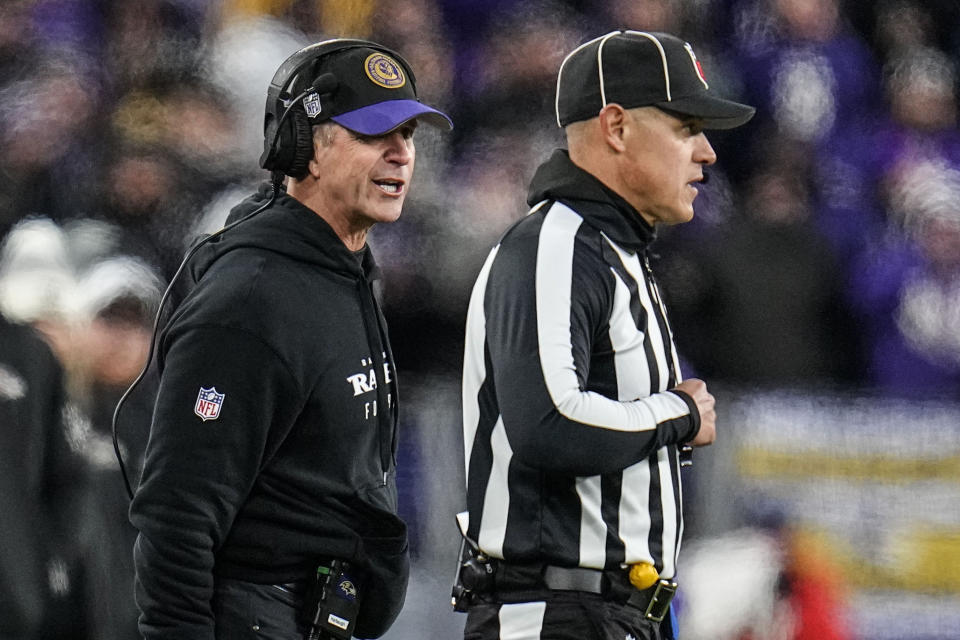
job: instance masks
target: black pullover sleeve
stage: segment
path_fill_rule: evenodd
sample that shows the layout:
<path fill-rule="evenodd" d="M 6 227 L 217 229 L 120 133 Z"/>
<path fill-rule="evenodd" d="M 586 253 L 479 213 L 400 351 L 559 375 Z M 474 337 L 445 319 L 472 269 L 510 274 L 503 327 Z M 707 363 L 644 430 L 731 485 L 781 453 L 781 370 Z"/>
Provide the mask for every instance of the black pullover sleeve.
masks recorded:
<path fill-rule="evenodd" d="M 269 452 L 272 441 L 291 427 L 300 394 L 291 374 L 277 354 L 260 339 L 242 330 L 209 327 L 189 329 L 168 339 L 142 478 L 130 510 L 130 520 L 140 532 L 135 546 L 136 600 L 141 611 L 140 630 L 146 640 L 166 638 L 214 640 L 214 625 L 211 610 L 214 559 Z M 207 405 L 206 421 L 196 412 L 201 388 L 224 394 L 215 418 Z"/>

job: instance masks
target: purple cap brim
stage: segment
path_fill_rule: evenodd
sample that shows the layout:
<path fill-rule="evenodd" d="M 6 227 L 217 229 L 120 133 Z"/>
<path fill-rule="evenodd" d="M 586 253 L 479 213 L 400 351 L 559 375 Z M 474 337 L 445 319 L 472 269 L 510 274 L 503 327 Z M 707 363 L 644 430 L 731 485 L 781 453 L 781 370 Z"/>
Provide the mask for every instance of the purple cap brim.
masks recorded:
<path fill-rule="evenodd" d="M 421 120 L 443 130 L 448 131 L 453 128 L 452 120 L 445 114 L 415 100 L 391 100 L 370 105 L 331 117 L 334 122 L 352 131 L 365 135 L 380 135 L 388 132 L 408 121 L 414 119 Z"/>

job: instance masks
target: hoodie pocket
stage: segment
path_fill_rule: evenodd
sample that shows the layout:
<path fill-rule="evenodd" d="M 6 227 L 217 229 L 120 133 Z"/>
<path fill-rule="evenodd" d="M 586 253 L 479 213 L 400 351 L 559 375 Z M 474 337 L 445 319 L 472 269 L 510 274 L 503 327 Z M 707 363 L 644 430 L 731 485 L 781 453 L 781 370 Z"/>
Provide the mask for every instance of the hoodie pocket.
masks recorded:
<path fill-rule="evenodd" d="M 409 554 L 406 524 L 396 515 L 397 495 L 395 485 L 389 483 L 382 486 L 369 487 L 359 492 L 358 497 L 361 503 L 365 522 L 359 554 L 364 571 L 363 588 L 360 611 L 355 636 L 359 638 L 376 638 L 386 632 L 393 623 L 403 607 L 409 576 Z"/>

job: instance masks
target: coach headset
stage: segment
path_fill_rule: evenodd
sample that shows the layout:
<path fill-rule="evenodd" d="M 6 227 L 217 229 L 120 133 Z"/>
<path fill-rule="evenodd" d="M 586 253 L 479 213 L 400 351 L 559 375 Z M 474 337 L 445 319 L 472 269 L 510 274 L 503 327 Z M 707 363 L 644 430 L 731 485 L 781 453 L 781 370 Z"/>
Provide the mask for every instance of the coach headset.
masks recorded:
<path fill-rule="evenodd" d="M 308 46 L 296 52 L 284 61 L 277 70 L 268 88 L 264 121 L 264 150 L 259 159 L 260 166 L 271 172 L 272 192 L 268 201 L 246 216 L 204 237 L 190 249 L 174 274 L 160 301 L 153 325 L 153 332 L 145 364 L 137 377 L 120 398 L 112 416 L 112 433 L 114 450 L 129 498 L 133 499 L 133 493 L 119 447 L 117 426 L 123 405 L 145 376 L 152 360 L 163 309 L 175 283 L 189 261 L 201 247 L 234 227 L 247 221 L 272 206 L 279 195 L 284 176 L 299 179 L 305 177 L 314 152 L 312 126 L 328 119 L 330 115 L 309 118 L 301 101 L 315 93 L 318 99 L 335 94 L 340 82 L 333 72 L 319 73 L 324 58 L 349 49 L 368 48 L 387 54 L 401 65 L 415 93 L 415 77 L 408 63 L 396 52 L 373 42 L 357 39 L 333 39 Z M 304 78 L 312 79 L 308 84 Z"/>

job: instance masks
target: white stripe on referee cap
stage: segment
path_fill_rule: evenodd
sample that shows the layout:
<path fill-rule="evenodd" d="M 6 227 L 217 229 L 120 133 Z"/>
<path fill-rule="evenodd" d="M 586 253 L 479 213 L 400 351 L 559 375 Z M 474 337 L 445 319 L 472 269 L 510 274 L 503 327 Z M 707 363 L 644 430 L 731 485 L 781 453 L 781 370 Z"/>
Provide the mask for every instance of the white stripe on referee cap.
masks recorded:
<path fill-rule="evenodd" d="M 640 31 L 627 30 L 623 33 L 637 35 L 648 38 L 650 40 L 656 45 L 661 56 L 667 100 L 668 102 L 672 101 L 670 78 L 665 51 L 660 41 L 653 35 L 649 33 Z"/>
<path fill-rule="evenodd" d="M 620 33 L 619 31 L 614 31 L 602 36 L 600 36 L 582 44 L 569 53 L 562 61 L 558 72 L 555 105 L 556 118 L 558 126 L 562 127 L 560 120 L 559 109 L 560 83 L 564 67 L 568 60 L 578 52 L 583 49 L 598 41 Z"/>
<path fill-rule="evenodd" d="M 601 94 L 602 108 L 606 106 L 607 104 L 605 93 L 605 81 L 602 62 L 602 52 L 605 42 L 610 38 L 621 33 L 622 32 L 612 32 L 602 37 L 597 50 L 597 55 L 598 71 L 599 85 Z"/>

